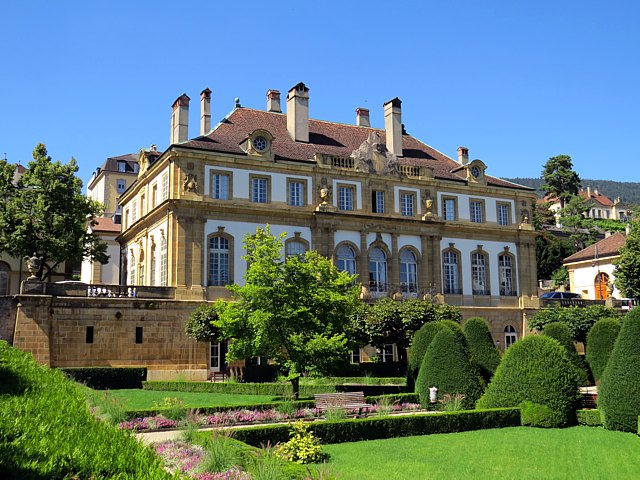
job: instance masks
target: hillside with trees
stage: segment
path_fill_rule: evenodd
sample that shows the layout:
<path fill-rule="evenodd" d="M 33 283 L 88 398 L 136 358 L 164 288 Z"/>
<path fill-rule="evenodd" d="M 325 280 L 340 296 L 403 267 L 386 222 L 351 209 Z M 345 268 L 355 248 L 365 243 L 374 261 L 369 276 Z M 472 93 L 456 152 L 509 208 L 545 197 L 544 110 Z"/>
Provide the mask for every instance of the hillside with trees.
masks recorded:
<path fill-rule="evenodd" d="M 596 189 L 603 194 L 612 200 L 620 196 L 621 201 L 635 204 L 640 204 L 640 182 L 622 182 L 606 180 L 581 179 L 581 184 L 583 188 L 589 187 L 593 190 Z M 541 198 L 545 195 L 542 187 L 544 180 L 541 178 L 519 178 L 503 178 L 505 180 L 529 187 L 535 189 L 537 194 Z"/>

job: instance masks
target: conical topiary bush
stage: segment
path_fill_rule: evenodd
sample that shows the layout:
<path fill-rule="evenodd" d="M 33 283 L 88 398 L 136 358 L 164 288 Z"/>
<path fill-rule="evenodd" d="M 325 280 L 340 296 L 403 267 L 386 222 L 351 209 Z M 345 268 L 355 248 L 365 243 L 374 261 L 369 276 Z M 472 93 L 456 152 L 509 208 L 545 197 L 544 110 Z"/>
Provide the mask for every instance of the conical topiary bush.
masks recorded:
<path fill-rule="evenodd" d="M 444 328 L 436 335 L 425 353 L 416 383 L 416 390 L 419 394 L 421 403 L 425 406 L 429 401 L 429 388 L 434 386 L 438 388 L 438 396 L 461 394 L 465 396 L 462 402 L 462 408 L 472 408 L 483 391 L 484 383 L 472 360 L 464 335 L 460 332 L 455 332 L 448 328 Z"/>
<path fill-rule="evenodd" d="M 575 370 L 564 348 L 555 340 L 543 335 L 530 335 L 515 343 L 507 349 L 497 370 L 486 391 L 477 404 L 477 408 L 515 407 L 527 401 L 547 408 L 548 415 L 539 426 L 563 427 L 575 422 L 575 403 L 578 397 L 578 384 Z"/>
<path fill-rule="evenodd" d="M 467 320 L 464 324 L 463 330 L 473 359 L 477 366 L 485 382 L 489 382 L 500 362 L 500 354 L 491 335 L 487 322 L 483 318 L 475 317 Z"/>
<path fill-rule="evenodd" d="M 615 318 L 606 318 L 598 320 L 588 332 L 586 347 L 586 358 L 596 383 L 599 383 L 601 379 L 619 333 L 622 325 L 619 319 Z"/>
<path fill-rule="evenodd" d="M 424 324 L 414 335 L 411 345 L 407 373 L 407 386 L 409 391 L 413 391 L 415 387 L 415 382 L 426 351 L 433 339 L 442 329 L 449 328 L 455 330 L 461 329 L 458 324 L 449 320 L 442 320 Z"/>
<path fill-rule="evenodd" d="M 604 425 L 606 429 L 637 433 L 640 410 L 640 309 L 634 309 L 626 315 L 603 374 L 598 390 L 598 407 L 603 413 Z"/>
<path fill-rule="evenodd" d="M 589 385 L 589 377 L 586 364 L 585 363 L 576 350 L 570 331 L 567 325 L 559 322 L 553 322 L 544 326 L 543 330 L 543 334 L 556 340 L 565 348 L 569 358 L 575 367 L 578 378 L 579 385 Z"/>

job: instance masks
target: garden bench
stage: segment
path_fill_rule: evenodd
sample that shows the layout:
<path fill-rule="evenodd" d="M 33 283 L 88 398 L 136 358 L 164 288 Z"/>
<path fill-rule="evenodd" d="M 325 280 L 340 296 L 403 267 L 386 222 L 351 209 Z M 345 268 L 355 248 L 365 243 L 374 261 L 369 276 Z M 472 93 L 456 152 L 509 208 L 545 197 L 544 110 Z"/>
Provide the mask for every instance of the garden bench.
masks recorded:
<path fill-rule="evenodd" d="M 358 392 L 349 392 L 339 393 L 317 394 L 314 395 L 315 399 L 316 409 L 323 412 L 330 409 L 342 409 L 346 411 L 353 410 L 358 410 L 358 417 L 364 412 L 368 413 L 372 406 L 366 403 L 363 391 Z"/>

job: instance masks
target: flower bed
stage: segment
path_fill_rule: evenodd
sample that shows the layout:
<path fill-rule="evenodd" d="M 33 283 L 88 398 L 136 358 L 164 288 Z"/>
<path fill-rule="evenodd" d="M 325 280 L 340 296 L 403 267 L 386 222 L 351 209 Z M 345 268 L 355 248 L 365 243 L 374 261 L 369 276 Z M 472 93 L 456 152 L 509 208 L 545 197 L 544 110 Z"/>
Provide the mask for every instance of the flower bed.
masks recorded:
<path fill-rule="evenodd" d="M 251 477 L 245 472 L 234 467 L 223 472 L 213 473 L 207 472 L 199 473 L 197 472 L 199 465 L 205 454 L 204 449 L 197 445 L 188 444 L 184 442 L 170 441 L 155 444 L 155 451 L 163 460 L 168 468 L 172 473 L 179 472 L 197 480 L 250 480 Z"/>
<path fill-rule="evenodd" d="M 274 409 L 264 410 L 242 410 L 224 411 L 206 415 L 191 414 L 186 420 L 172 420 L 159 415 L 138 418 L 128 421 L 124 421 L 119 424 L 120 428 L 133 431 L 148 430 L 175 429 L 190 423 L 194 423 L 200 426 L 224 427 L 229 426 L 276 423 L 292 420 L 317 420 L 322 419 L 322 412 L 314 408 L 297 409 L 293 414 L 283 413 Z M 375 415 L 416 411 L 421 410 L 421 405 L 414 403 L 403 403 L 385 406 L 373 405 L 370 410 L 370 414 Z M 346 415 L 355 415 L 358 411 L 350 411 Z"/>

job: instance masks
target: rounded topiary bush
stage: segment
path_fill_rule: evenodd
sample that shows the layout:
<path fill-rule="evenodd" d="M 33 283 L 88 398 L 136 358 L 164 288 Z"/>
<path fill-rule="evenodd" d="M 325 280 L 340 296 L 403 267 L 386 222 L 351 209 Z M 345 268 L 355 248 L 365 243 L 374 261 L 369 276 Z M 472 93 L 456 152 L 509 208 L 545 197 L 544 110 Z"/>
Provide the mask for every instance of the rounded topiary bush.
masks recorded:
<path fill-rule="evenodd" d="M 436 335 L 425 353 L 416 383 L 416 390 L 419 394 L 421 403 L 425 405 L 429 403 L 429 388 L 434 386 L 438 388 L 438 396 L 461 394 L 465 396 L 461 403 L 463 408 L 472 408 L 483 391 L 484 383 L 472 360 L 466 341 L 462 332 L 453 331 L 448 328 L 444 328 Z"/>
<path fill-rule="evenodd" d="M 615 318 L 606 318 L 597 321 L 590 330 L 587 337 L 586 352 L 586 359 L 597 384 L 601 379 L 619 333 L 622 325 L 619 319 Z"/>
<path fill-rule="evenodd" d="M 517 407 L 525 401 L 548 407 L 551 411 L 545 420 L 548 426 L 559 427 L 575 422 L 575 403 L 578 397 L 578 384 L 575 370 L 567 355 L 566 350 L 555 340 L 543 335 L 530 335 L 515 343 L 507 349 L 499 366 L 485 393 L 477 403 L 477 408 Z"/>
<path fill-rule="evenodd" d="M 572 362 L 576 369 L 579 385 L 589 385 L 589 377 L 586 364 L 585 363 L 576 350 L 575 345 L 572 339 L 570 330 L 567 325 L 559 322 L 553 322 L 544 326 L 543 330 L 543 334 L 556 340 L 565 348 L 570 361 Z"/>
<path fill-rule="evenodd" d="M 460 331 L 460 327 L 456 322 L 446 320 L 432 322 L 426 323 L 414 334 L 409 355 L 409 359 L 407 373 L 407 386 L 410 392 L 414 387 L 422 361 L 427 350 L 433 339 L 442 329 L 447 328 L 451 329 L 455 331 Z"/>
<path fill-rule="evenodd" d="M 478 317 L 474 317 L 465 322 L 463 329 L 472 357 L 485 381 L 488 382 L 495 372 L 500 362 L 500 354 L 491 335 L 487 322 L 482 318 Z"/>
<path fill-rule="evenodd" d="M 636 433 L 640 411 L 640 309 L 634 309 L 626 315 L 607 364 L 598 389 L 598 407 L 603 413 L 605 428 L 610 429 Z"/>

